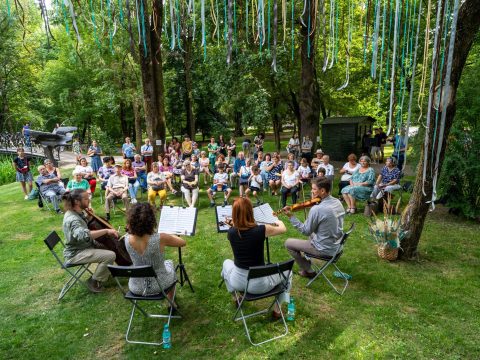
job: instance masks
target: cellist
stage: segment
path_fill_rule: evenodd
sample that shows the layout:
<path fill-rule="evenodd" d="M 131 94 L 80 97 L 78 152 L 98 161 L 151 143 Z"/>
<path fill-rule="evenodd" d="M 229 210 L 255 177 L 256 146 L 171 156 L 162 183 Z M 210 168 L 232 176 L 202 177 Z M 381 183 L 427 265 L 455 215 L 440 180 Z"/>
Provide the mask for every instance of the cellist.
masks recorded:
<path fill-rule="evenodd" d="M 108 279 L 109 275 L 108 264 L 113 264 L 116 258 L 116 254 L 112 251 L 108 250 L 95 248 L 94 243 L 94 239 L 107 235 L 118 237 L 118 231 L 109 228 L 97 230 L 89 230 L 83 211 L 89 207 L 89 195 L 84 189 L 76 189 L 63 195 L 65 213 L 63 223 L 63 230 L 65 237 L 64 259 L 66 264 L 81 264 L 98 263 L 95 273 L 87 280 L 87 285 L 90 291 L 96 293 L 104 291 L 102 283 Z"/>
<path fill-rule="evenodd" d="M 331 196 L 331 181 L 325 178 L 314 178 L 311 183 L 312 187 L 312 199 L 318 198 L 322 200 L 316 205 L 311 208 L 305 223 L 300 222 L 292 213 L 292 207 L 288 206 L 284 207 L 283 211 L 289 218 L 291 224 L 303 234 L 309 236 L 309 240 L 304 240 L 292 238 L 287 239 L 285 243 L 286 248 L 300 267 L 299 275 L 303 277 L 311 278 L 315 276 L 315 272 L 312 271 L 310 261 L 303 256 L 302 251 L 316 255 L 322 255 L 333 256 L 338 248 L 337 242 L 341 240 L 343 233 L 343 227 L 345 211 L 341 203 L 338 199 Z"/>

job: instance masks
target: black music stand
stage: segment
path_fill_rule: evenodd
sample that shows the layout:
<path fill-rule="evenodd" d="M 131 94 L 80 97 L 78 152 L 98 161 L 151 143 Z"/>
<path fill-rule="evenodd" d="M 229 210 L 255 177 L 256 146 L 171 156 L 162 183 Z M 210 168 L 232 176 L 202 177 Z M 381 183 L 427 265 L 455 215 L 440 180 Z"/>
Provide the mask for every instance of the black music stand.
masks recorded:
<path fill-rule="evenodd" d="M 191 236 L 195 235 L 195 232 L 198 208 L 183 208 L 185 207 L 164 206 L 161 212 L 159 221 L 158 232 L 180 235 Z M 180 283 L 182 287 L 187 282 L 192 292 L 195 292 L 189 278 L 184 263 L 183 265 L 181 247 L 178 248 L 179 260 L 177 267 L 176 265 L 175 271 L 179 271 Z"/>

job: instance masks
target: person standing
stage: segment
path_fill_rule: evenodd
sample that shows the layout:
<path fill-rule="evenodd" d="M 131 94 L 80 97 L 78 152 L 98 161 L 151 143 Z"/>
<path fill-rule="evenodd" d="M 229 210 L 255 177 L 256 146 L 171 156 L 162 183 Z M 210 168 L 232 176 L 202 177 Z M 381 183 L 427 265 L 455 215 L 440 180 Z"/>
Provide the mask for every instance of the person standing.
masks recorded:
<path fill-rule="evenodd" d="M 26 147 L 31 149 L 30 129 L 30 127 L 28 121 L 23 127 L 22 129 L 22 133 L 24 137 L 25 145 Z"/>
<path fill-rule="evenodd" d="M 29 160 L 25 155 L 24 148 L 20 147 L 17 150 L 17 157 L 13 161 L 13 166 L 16 172 L 16 181 L 20 182 L 24 195 L 24 199 L 28 201 L 28 194 L 32 191 L 32 187 L 33 177 L 31 171 L 30 173 Z M 28 193 L 26 186 L 28 182 Z"/>
<path fill-rule="evenodd" d="M 307 160 L 309 164 L 312 158 L 312 153 L 311 153 L 313 145 L 313 142 L 311 141 L 309 136 L 305 136 L 302 142 L 301 149 L 301 157 L 307 159 Z"/>
<path fill-rule="evenodd" d="M 284 212 L 289 218 L 292 225 L 304 235 L 309 236 L 309 240 L 304 240 L 292 238 L 287 239 L 285 243 L 285 247 L 300 267 L 299 275 L 303 277 L 312 278 L 316 275 L 312 270 L 310 261 L 305 258 L 301 253 L 309 253 L 320 256 L 333 256 L 336 252 L 338 248 L 338 243 L 341 239 L 343 235 L 343 228 L 345 211 L 340 201 L 331 195 L 331 182 L 327 179 L 314 178 L 312 181 L 312 199 L 317 198 L 322 199 L 319 204 L 312 207 L 304 224 L 292 214 L 290 206 L 284 207 Z"/>
<path fill-rule="evenodd" d="M 147 167 L 147 173 L 151 171 L 152 167 L 153 155 L 153 147 L 149 138 L 148 138 L 146 139 L 145 140 L 145 144 L 141 146 L 141 156 L 143 157 L 143 161 L 146 163 Z"/>
<path fill-rule="evenodd" d="M 102 236 L 109 235 L 114 236 L 118 238 L 118 232 L 113 229 L 88 230 L 87 220 L 82 211 L 89 208 L 90 200 L 89 195 L 84 189 L 76 189 L 72 191 L 65 193 L 62 198 L 64 202 L 64 207 L 66 211 L 63 221 L 63 230 L 65 237 L 65 243 L 64 254 L 65 264 L 72 265 L 98 263 L 96 270 L 86 283 L 88 288 L 91 292 L 98 293 L 104 291 L 103 284 L 109 277 L 109 271 L 107 266 L 114 263 L 116 256 L 113 251 L 97 248 L 94 240 Z"/>
<path fill-rule="evenodd" d="M 387 136 L 382 127 L 380 127 L 379 130 L 380 145 L 381 159 L 382 164 L 384 161 L 384 149 L 386 145 L 387 140 Z"/>
<path fill-rule="evenodd" d="M 96 175 L 98 171 L 102 166 L 102 161 L 100 156 L 103 155 L 101 147 L 97 144 L 96 140 L 92 140 L 92 145 L 88 148 L 87 155 L 91 158 L 90 163 L 94 173 Z"/>
<path fill-rule="evenodd" d="M 217 155 L 219 148 L 218 150 L 218 145 L 215 141 L 215 138 L 212 136 L 210 140 L 210 142 L 207 146 L 209 156 L 208 154 L 208 156 L 210 164 L 210 169 L 213 174 L 215 171 L 215 162 Z"/>
<path fill-rule="evenodd" d="M 191 140 L 189 135 L 185 135 L 184 137 L 184 141 L 182 143 L 182 160 L 184 160 L 189 159 L 192 153 L 193 149 L 193 143 Z"/>
<path fill-rule="evenodd" d="M 125 159 L 129 159 L 132 163 L 134 160 L 134 155 L 136 150 L 135 146 L 131 141 L 130 137 L 126 137 L 125 139 L 125 143 L 122 146 L 122 150 L 123 158 Z"/>

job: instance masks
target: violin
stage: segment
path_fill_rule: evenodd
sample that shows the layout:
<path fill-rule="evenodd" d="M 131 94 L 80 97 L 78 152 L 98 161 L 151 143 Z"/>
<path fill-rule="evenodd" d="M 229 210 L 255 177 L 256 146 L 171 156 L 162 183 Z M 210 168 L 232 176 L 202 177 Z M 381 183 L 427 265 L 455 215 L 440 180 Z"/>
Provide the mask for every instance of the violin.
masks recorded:
<path fill-rule="evenodd" d="M 320 203 L 321 203 L 322 199 L 320 198 L 313 198 L 313 199 L 306 201 L 302 203 L 293 204 L 290 208 L 291 213 L 292 212 L 299 211 L 304 209 L 309 208 Z M 280 214 L 285 212 L 284 208 L 278 210 L 273 213 L 274 216 L 278 216 Z"/>
<path fill-rule="evenodd" d="M 112 235 L 106 234 L 94 240 L 100 248 L 110 250 L 114 252 L 116 256 L 116 261 L 117 265 L 123 266 L 127 266 L 132 265 L 132 261 L 126 249 L 124 241 L 122 241 L 123 237 L 119 239 Z M 88 221 L 87 225 L 90 230 L 113 229 L 114 231 L 114 227 L 106 220 L 96 215 L 89 209 L 85 209 L 86 214 L 92 218 Z"/>

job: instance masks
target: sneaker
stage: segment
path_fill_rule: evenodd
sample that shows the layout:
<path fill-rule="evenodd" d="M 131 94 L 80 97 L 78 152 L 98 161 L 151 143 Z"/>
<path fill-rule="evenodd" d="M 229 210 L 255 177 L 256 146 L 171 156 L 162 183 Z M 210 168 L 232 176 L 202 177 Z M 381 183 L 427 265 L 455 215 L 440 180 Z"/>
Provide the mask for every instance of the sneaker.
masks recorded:
<path fill-rule="evenodd" d="M 24 200 L 28 200 L 28 195 L 25 195 L 24 198 Z"/>
<path fill-rule="evenodd" d="M 109 221 L 110 221 L 110 213 L 106 213 L 106 220 Z"/>
<path fill-rule="evenodd" d="M 64 213 L 63 212 L 61 209 L 57 209 L 56 212 L 56 213 L 60 215 Z"/>
<path fill-rule="evenodd" d="M 131 199 L 131 204 L 136 204 L 137 202 L 138 201 L 134 198 Z"/>
<path fill-rule="evenodd" d="M 177 194 L 177 190 L 173 189 L 172 192 L 172 194 L 175 194 L 173 195 Z"/>
<path fill-rule="evenodd" d="M 210 205 L 211 208 L 215 207 L 215 202 L 211 202 Z"/>
<path fill-rule="evenodd" d="M 300 275 L 302 277 L 310 278 L 314 278 L 316 274 L 315 272 L 308 272 L 304 270 L 300 270 L 298 273 L 298 275 Z"/>
<path fill-rule="evenodd" d="M 91 277 L 87 280 L 87 283 L 86 283 L 89 290 L 94 293 L 100 293 L 104 291 L 104 289 L 102 285 L 99 281 L 95 280 Z"/>

